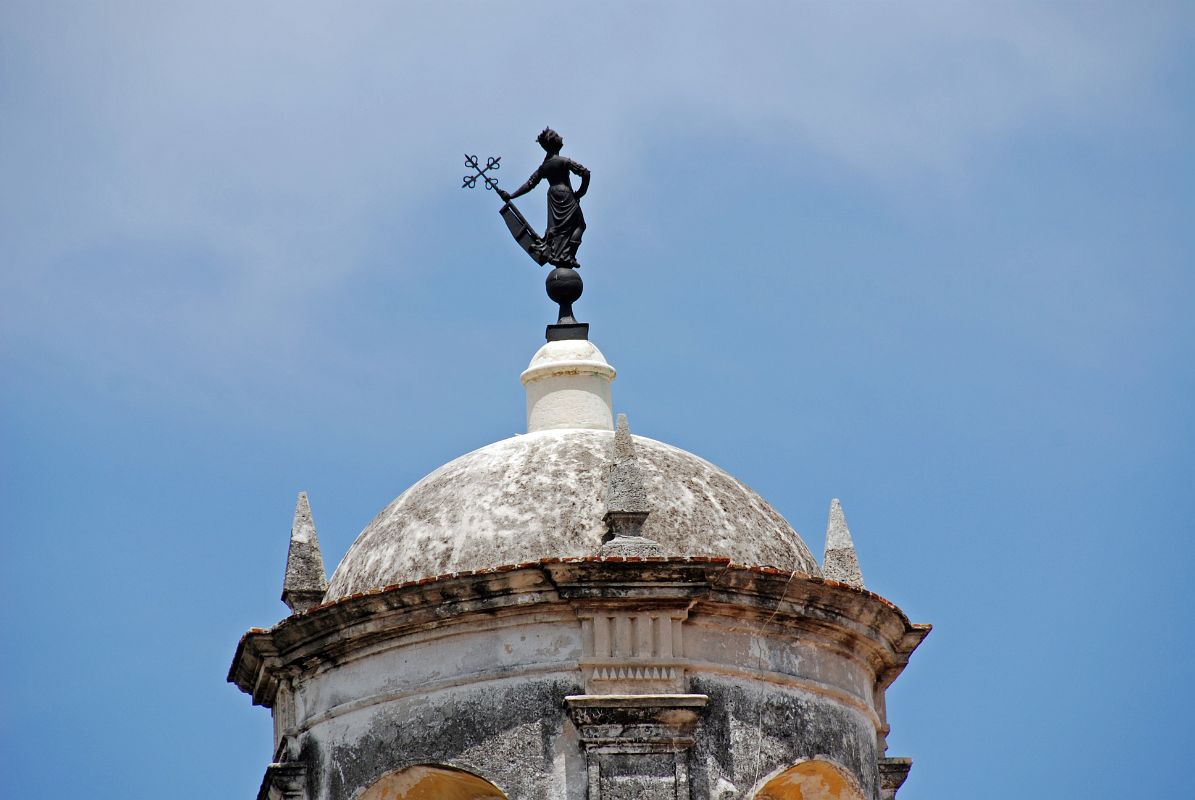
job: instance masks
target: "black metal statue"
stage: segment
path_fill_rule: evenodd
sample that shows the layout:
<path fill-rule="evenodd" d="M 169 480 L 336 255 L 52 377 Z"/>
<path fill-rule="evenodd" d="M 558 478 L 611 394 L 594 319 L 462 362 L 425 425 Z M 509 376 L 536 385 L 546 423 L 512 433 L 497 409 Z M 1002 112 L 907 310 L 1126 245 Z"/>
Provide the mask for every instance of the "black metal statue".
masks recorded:
<path fill-rule="evenodd" d="M 473 188 L 481 177 L 487 189 L 493 190 L 505 201 L 500 213 L 518 244 L 540 265 L 550 263 L 556 268 L 548 275 L 546 283 L 549 297 L 560 305 L 558 324 L 548 326 L 547 335 L 548 340 L 587 338 L 588 324 L 575 322 L 571 306 L 582 294 L 583 284 L 576 270 L 580 266 L 575 257 L 587 226 L 579 202 L 589 188 L 590 172 L 584 166 L 560 154 L 564 139 L 551 128 L 545 128 L 536 139 L 546 152 L 544 160 L 524 184 L 511 194 L 498 187 L 497 180 L 487 173 L 499 170 L 501 157 L 490 157 L 483 169 L 476 156 L 466 155 L 465 164 L 475 172 L 464 177 L 463 188 Z M 543 179 L 549 182 L 547 228 L 543 237 L 539 236 L 511 201 L 529 192 Z M 580 187 L 574 191 L 569 173 L 581 177 Z"/>
<path fill-rule="evenodd" d="M 543 180 L 549 181 L 547 229 L 537 248 L 543 253 L 545 261 L 557 267 L 577 268 L 576 254 L 587 226 L 579 202 L 589 188 L 590 172 L 584 166 L 560 154 L 564 139 L 551 128 L 545 128 L 536 139 L 546 153 L 544 160 L 523 185 L 511 194 L 499 188 L 495 190 L 506 203 L 527 193 Z M 581 186 L 574 192 L 570 178 L 570 173 L 580 176 Z"/>

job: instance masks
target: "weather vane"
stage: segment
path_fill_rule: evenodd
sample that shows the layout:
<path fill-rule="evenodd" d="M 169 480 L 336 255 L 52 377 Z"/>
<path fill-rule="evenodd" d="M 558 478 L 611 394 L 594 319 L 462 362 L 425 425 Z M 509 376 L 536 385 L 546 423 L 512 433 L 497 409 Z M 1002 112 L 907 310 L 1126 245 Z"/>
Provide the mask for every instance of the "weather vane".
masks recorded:
<path fill-rule="evenodd" d="M 500 170 L 501 156 L 488 158 L 483 168 L 475 155 L 465 155 L 465 165 L 474 172 L 463 177 L 462 188 L 474 188 L 480 178 L 487 190 L 494 190 L 504 202 L 499 212 L 517 243 L 538 265 L 551 264 L 554 268 L 546 279 L 548 296 L 559 305 L 558 323 L 547 328 L 547 340 L 588 339 L 588 324 L 576 322 L 571 306 L 582 294 L 583 286 L 576 257 L 586 226 L 579 201 L 588 191 L 590 172 L 584 166 L 560 154 L 564 139 L 552 129 L 546 127 L 536 139 L 545 152 L 544 160 L 523 185 L 511 194 L 500 188 L 496 179 L 490 173 Z M 511 201 L 530 191 L 544 179 L 549 182 L 547 228 L 541 238 Z M 580 186 L 574 191 L 569 174 L 580 177 Z"/>

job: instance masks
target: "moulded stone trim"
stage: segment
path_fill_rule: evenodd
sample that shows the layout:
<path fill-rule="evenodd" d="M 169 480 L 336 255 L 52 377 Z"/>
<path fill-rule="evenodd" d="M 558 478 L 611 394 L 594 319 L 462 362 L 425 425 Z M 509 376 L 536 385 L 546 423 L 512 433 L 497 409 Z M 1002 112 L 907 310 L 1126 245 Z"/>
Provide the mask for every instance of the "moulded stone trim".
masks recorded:
<path fill-rule="evenodd" d="M 563 603 L 543 604 L 543 608 L 529 614 L 524 606 L 510 606 L 492 612 L 478 611 L 465 613 L 450 623 L 439 623 L 431 625 L 385 625 L 387 617 L 378 617 L 376 631 L 371 628 L 370 640 L 358 639 L 353 647 L 345 652 L 322 650 L 312 650 L 322 655 L 336 654 L 336 661 L 327 663 L 321 658 L 311 671 L 344 666 L 366 658 L 414 645 L 447 640 L 480 632 L 519 628 L 529 624 L 558 623 L 574 624 L 576 620 L 570 608 Z"/>
<path fill-rule="evenodd" d="M 464 686 L 474 686 L 485 683 L 497 683 L 554 674 L 574 678 L 577 666 L 575 661 L 554 663 L 534 667 L 520 666 L 502 670 L 460 674 L 452 679 L 425 684 L 400 692 L 380 692 L 338 705 L 304 720 L 302 724 L 306 727 L 312 727 L 371 706 L 419 696 L 429 696 Z"/>
<path fill-rule="evenodd" d="M 912 651 L 929 632 L 930 626 L 912 625 L 895 606 L 870 593 L 821 580 L 769 574 L 761 569 L 733 567 L 724 560 L 685 559 L 645 562 L 613 560 L 556 561 L 499 572 L 444 578 L 336 602 L 289 618 L 269 630 L 252 629 L 241 638 L 228 678 L 261 705 L 272 706 L 279 673 L 296 665 L 309 669 L 329 661 L 340 663 L 406 637 L 466 633 L 474 615 L 484 614 L 492 626 L 494 619 L 526 619 L 525 615 L 545 615 L 565 623 L 571 617 L 548 612 L 555 607 L 564 612 L 566 600 L 576 604 L 572 619 L 597 607 L 624 613 L 659 610 L 690 608 L 693 618 L 749 618 L 754 624 L 747 631 L 770 637 L 796 637 L 820 634 L 850 651 L 861 647 L 872 653 L 880 681 L 887 686 L 905 666 Z"/>
<path fill-rule="evenodd" d="M 841 690 L 829 684 L 809 678 L 794 676 L 788 674 L 742 666 L 731 666 L 715 662 L 690 660 L 687 664 L 690 671 L 706 675 L 719 675 L 746 681 L 760 681 L 831 699 L 848 706 L 865 715 L 869 722 L 879 731 L 886 726 L 881 718 L 865 699 Z"/>
<path fill-rule="evenodd" d="M 674 798 L 690 797 L 688 759 L 699 714 L 710 698 L 699 694 L 623 694 L 619 695 L 574 695 L 565 698 L 565 703 L 578 730 L 585 753 L 588 785 L 588 800 L 601 800 L 610 796 L 607 791 L 612 782 L 625 784 L 618 796 L 625 796 L 628 784 L 638 793 L 664 790 Z"/>
<path fill-rule="evenodd" d="M 878 761 L 880 780 L 880 800 L 894 800 L 896 794 L 907 778 L 913 763 L 911 758 L 892 757 L 894 758 L 883 758 Z"/>

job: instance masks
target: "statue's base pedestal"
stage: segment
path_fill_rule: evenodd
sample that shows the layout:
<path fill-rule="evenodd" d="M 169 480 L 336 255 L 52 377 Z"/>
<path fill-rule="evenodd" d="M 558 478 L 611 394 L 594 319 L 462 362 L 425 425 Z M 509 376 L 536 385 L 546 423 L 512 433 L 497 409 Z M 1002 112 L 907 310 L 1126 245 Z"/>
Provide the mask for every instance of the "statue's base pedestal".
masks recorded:
<path fill-rule="evenodd" d="M 548 342 L 569 340 L 588 340 L 588 335 L 589 323 L 561 323 L 557 324 L 548 325 L 546 329 L 546 339 Z"/>

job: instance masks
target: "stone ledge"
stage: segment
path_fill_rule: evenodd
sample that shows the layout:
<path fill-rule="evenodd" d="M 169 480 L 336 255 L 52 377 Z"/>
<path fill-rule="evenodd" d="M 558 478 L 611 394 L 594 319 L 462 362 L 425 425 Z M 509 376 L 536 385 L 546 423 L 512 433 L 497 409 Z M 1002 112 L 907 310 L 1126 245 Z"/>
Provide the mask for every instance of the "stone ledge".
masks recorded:
<path fill-rule="evenodd" d="M 708 702 L 708 696 L 697 694 L 660 694 L 656 695 L 574 695 L 564 698 L 569 714 L 577 728 L 582 743 L 588 751 L 609 752 L 649 752 L 674 753 L 692 747 L 699 712 Z"/>
<path fill-rule="evenodd" d="M 571 695 L 564 697 L 565 703 L 571 707 L 582 708 L 629 707 L 704 707 L 708 702 L 708 696 L 699 694 L 659 694 L 655 695 L 619 694 L 617 695 Z"/>
<path fill-rule="evenodd" d="M 517 615 L 555 608 L 578 610 L 578 606 L 645 609 L 665 608 L 681 604 L 704 615 L 735 618 L 751 624 L 767 621 L 770 635 L 806 636 L 821 629 L 872 654 L 883 687 L 897 676 L 931 627 L 911 624 L 896 606 L 874 594 L 830 581 L 769 568 L 738 565 L 719 557 L 644 559 L 582 557 L 549 559 L 415 581 L 346 598 L 294 615 L 268 630 L 253 628 L 241 638 L 227 679 L 252 696 L 254 703 L 271 707 L 280 672 L 305 668 L 328 659 L 343 660 L 372 645 L 485 617 Z"/>
<path fill-rule="evenodd" d="M 894 800 L 897 792 L 906 780 L 912 765 L 912 759 L 907 757 L 882 758 L 878 762 L 880 778 L 880 793 L 881 800 Z"/>

